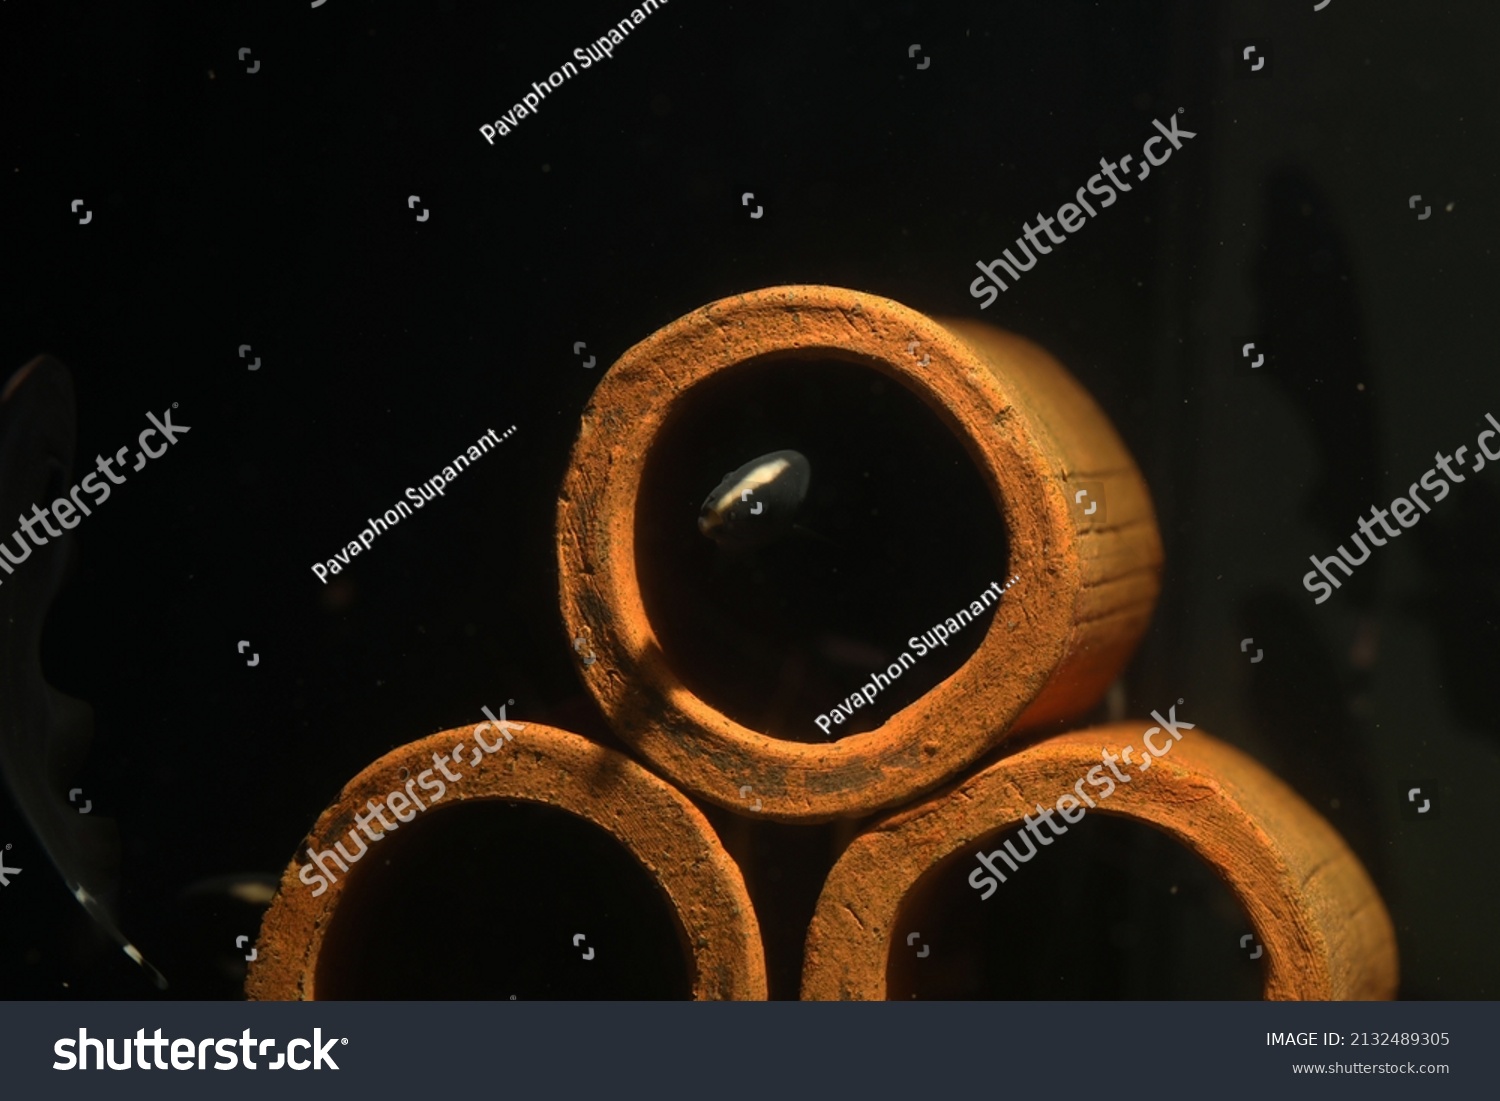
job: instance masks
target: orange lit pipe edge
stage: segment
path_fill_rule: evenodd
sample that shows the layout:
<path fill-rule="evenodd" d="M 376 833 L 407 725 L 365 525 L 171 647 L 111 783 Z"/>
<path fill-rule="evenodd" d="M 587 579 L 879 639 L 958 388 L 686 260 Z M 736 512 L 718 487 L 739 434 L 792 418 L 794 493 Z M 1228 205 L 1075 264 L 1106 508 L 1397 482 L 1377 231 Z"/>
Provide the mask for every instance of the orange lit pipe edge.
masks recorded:
<path fill-rule="evenodd" d="M 1118 815 L 1154 826 L 1181 842 L 1209 864 L 1237 897 L 1265 950 L 1264 995 L 1267 1000 L 1364 1000 L 1393 998 L 1399 979 L 1394 927 L 1373 882 L 1337 832 L 1286 785 L 1248 756 L 1196 729 L 1187 732 L 1145 772 L 1135 772 L 1091 813 Z M 991 842 L 1019 826 L 1037 804 L 1048 807 L 1100 761 L 1105 749 L 1119 757 L 1126 745 L 1139 745 L 1144 722 L 1118 724 L 1051 737 L 985 768 L 945 792 L 882 821 L 854 841 L 829 873 L 807 934 L 802 995 L 807 1000 L 881 1000 L 887 996 L 887 969 L 904 902 L 925 874 L 950 857 L 957 860 L 941 874 L 967 875 L 975 853 L 996 848 Z M 1001 905 L 1005 886 L 1000 897 L 975 905 Z"/>
<path fill-rule="evenodd" d="M 621 754 L 563 730 L 530 722 L 507 724 L 514 733 L 502 752 L 453 765 L 462 778 L 449 782 L 442 802 L 428 804 L 424 818 L 473 799 L 517 800 L 550 806 L 580 817 L 617 838 L 656 881 L 677 916 L 681 943 L 690 955 L 693 997 L 700 1000 L 766 999 L 767 987 L 759 927 L 742 878 L 705 817 L 680 793 Z M 245 991 L 250 1000 L 316 1000 L 316 972 L 325 934 L 349 878 L 342 874 L 318 895 L 298 875 L 309 859 L 305 849 L 327 850 L 346 836 L 356 814 L 365 813 L 366 803 L 405 789 L 409 780 L 432 767 L 434 754 L 445 755 L 460 741 L 475 745 L 483 730 L 487 746 L 499 739 L 491 724 L 483 723 L 433 734 L 393 750 L 369 765 L 349 782 L 300 845 L 263 920 L 255 958 L 249 965 Z M 379 860 L 350 867 L 348 875 L 381 874 Z"/>
<path fill-rule="evenodd" d="M 1030 342 L 980 323 L 934 320 L 888 299 L 834 287 L 789 285 L 720 300 L 671 323 L 624 353 L 601 380 L 584 414 L 559 501 L 558 542 L 562 611 L 568 635 L 588 638 L 590 660 L 579 660 L 580 674 L 617 733 L 683 789 L 737 812 L 746 812 L 739 791 L 748 783 L 763 804 L 756 817 L 807 822 L 859 815 L 900 804 L 950 779 L 1012 731 L 1074 717 L 1092 708 L 1130 657 L 1150 618 L 1159 589 L 1161 545 L 1148 490 L 1124 444 L 1092 399 L 1052 357 Z M 634 528 L 638 489 L 653 439 L 690 389 L 713 375 L 762 357 L 789 354 L 828 356 L 867 365 L 916 392 L 946 422 L 979 466 L 1008 527 L 1011 561 L 994 565 L 997 578 L 1019 577 L 1016 600 L 1001 605 L 976 653 L 957 672 L 877 729 L 824 745 L 779 740 L 746 728 L 697 698 L 676 676 L 647 619 L 635 572 Z M 1095 524 L 1073 504 L 1081 481 L 1107 501 L 1107 522 Z"/>

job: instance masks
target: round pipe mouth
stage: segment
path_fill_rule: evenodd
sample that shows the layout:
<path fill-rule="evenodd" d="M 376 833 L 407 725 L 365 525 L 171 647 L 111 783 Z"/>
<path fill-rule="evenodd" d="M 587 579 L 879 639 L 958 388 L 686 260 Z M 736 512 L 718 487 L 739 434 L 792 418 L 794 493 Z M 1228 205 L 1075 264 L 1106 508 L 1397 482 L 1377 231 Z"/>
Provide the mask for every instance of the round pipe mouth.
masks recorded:
<path fill-rule="evenodd" d="M 450 808 L 419 817 L 379 843 L 379 862 L 352 869 L 344 896 L 325 933 L 316 974 L 317 988 L 324 1000 L 690 999 L 691 959 L 682 949 L 680 922 L 653 879 L 616 839 L 590 822 L 545 804 L 472 798 Z"/>
<path fill-rule="evenodd" d="M 570 733 L 535 723 L 482 723 L 424 737 L 380 757 L 351 780 L 302 842 L 267 913 L 245 983 L 251 1000 L 312 1000 L 335 997 L 524 997 L 584 997 L 764 999 L 767 984 L 759 928 L 740 873 L 704 816 L 682 794 L 621 754 Z M 522 946 L 514 973 L 500 960 L 456 964 L 448 948 L 416 958 L 423 945 L 448 945 L 459 935 L 476 955 L 486 952 L 485 938 L 506 927 L 541 942 Z M 557 848 L 573 854 L 589 874 L 558 887 Z M 546 837 L 547 868 L 516 844 L 521 835 Z M 606 875 L 613 902 L 599 897 L 597 875 Z M 549 884 L 551 894 L 527 896 L 526 889 Z M 629 958 L 632 952 L 649 959 L 651 969 Z"/>
<path fill-rule="evenodd" d="M 758 360 L 712 375 L 681 395 L 650 448 L 637 497 L 634 567 L 649 627 L 676 677 L 699 699 L 740 726 L 783 740 L 823 745 L 877 728 L 954 672 L 980 647 L 997 598 L 993 592 L 970 627 L 974 598 L 1002 582 L 1009 550 L 993 493 L 962 442 L 920 396 L 876 367 L 839 358 L 785 356 Z M 952 636 L 932 628 L 960 608 L 966 629 Z"/>
<path fill-rule="evenodd" d="M 847 848 L 829 875 L 807 934 L 802 993 L 806 1000 L 880 1000 L 911 989 L 910 967 L 933 962 L 943 938 L 942 928 L 908 928 L 904 922 L 932 900 L 932 874 L 962 876 L 973 907 L 1004 906 L 1004 892 L 1053 852 L 1000 849 L 1000 842 L 1025 825 L 1031 837 L 1048 834 L 1037 807 L 1076 816 L 1084 806 L 1075 796 L 1064 806 L 1060 798 L 1081 788 L 1098 800 L 1093 811 L 1151 826 L 1181 844 L 1227 885 L 1247 920 L 1245 952 L 1258 948 L 1266 1000 L 1392 999 L 1399 978 L 1393 925 L 1374 885 L 1340 836 L 1296 794 L 1255 761 L 1197 729 L 1186 731 L 1154 765 L 1142 770 L 1125 765 L 1129 781 L 1114 784 L 1106 797 L 1090 775 L 1105 775 L 1101 760 L 1131 761 L 1126 749 L 1139 756 L 1146 723 L 1125 723 L 1051 737 L 990 765 L 950 790 L 875 825 Z M 1068 845 L 1066 835 L 1052 835 L 1053 845 Z M 920 952 L 929 951 L 915 961 L 899 954 Z M 1147 731 L 1163 745 L 1160 728 Z"/>
<path fill-rule="evenodd" d="M 909 932 L 893 939 L 885 962 L 888 1000 L 1252 1000 L 1261 998 L 1263 951 L 1232 952 L 1239 938 L 1253 927 L 1249 917 L 1211 867 L 1163 832 L 1129 817 L 1090 813 L 1057 836 L 1041 824 L 1037 835 L 1020 825 L 992 832 L 922 873 L 900 904 L 893 927 Z M 976 852 L 991 855 L 1007 881 L 987 899 L 966 879 L 978 866 Z"/>
<path fill-rule="evenodd" d="M 836 287 L 778 287 L 716 302 L 677 320 L 627 351 L 603 378 L 587 409 L 560 496 L 558 530 L 561 600 L 565 624 L 580 653 L 580 674 L 617 733 L 683 789 L 722 806 L 784 821 L 816 821 L 864 814 L 897 805 L 950 779 L 1016 728 L 1079 714 L 1097 701 L 1128 658 L 1147 622 L 1158 590 L 1160 544 L 1144 483 L 1119 438 L 1082 389 L 1040 348 L 983 326 L 938 322 L 889 300 Z M 745 724 L 753 711 L 742 702 L 719 705 L 699 694 L 670 627 L 658 634 L 643 592 L 638 524 L 659 438 L 690 420 L 693 408 L 717 374 L 741 372 L 791 358 L 859 365 L 911 396 L 952 436 L 970 464 L 967 473 L 987 493 L 993 526 L 1008 542 L 981 586 L 1010 587 L 986 623 L 966 627 L 976 647 L 967 659 L 874 728 L 819 744 L 778 738 Z M 1069 483 L 1084 479 L 1108 504 L 1108 519 L 1076 507 Z M 899 633 L 892 649 L 958 612 L 938 605 Z M 901 538 L 963 542 L 962 533 L 905 532 Z M 963 598 L 962 608 L 983 597 L 982 589 Z M 681 506 L 694 510 L 703 502 L 686 497 Z M 705 493 L 723 472 L 711 469 Z"/>

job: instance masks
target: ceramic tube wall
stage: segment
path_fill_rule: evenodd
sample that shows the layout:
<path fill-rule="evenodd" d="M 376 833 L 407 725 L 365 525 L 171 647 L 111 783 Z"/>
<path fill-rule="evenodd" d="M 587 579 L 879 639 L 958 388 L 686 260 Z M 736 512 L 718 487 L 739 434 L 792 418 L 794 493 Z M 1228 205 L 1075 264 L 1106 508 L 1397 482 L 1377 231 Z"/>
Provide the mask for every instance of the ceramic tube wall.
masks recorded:
<path fill-rule="evenodd" d="M 1150 498 L 1136 465 L 1101 410 L 1053 358 L 1025 340 L 973 322 L 939 322 L 887 299 L 833 287 L 796 286 L 768 289 L 713 303 L 668 325 L 626 352 L 603 377 L 585 413 L 559 502 L 558 535 L 562 608 L 568 634 L 579 639 L 580 673 L 617 733 L 686 791 L 731 809 L 749 810 L 745 787 L 753 788 L 760 817 L 803 822 L 859 815 L 894 806 L 948 781 L 1015 729 L 1079 715 L 1096 703 L 1128 659 L 1148 622 L 1159 588 L 1161 547 Z M 940 418 L 979 473 L 1005 528 L 1010 560 L 993 563 L 996 578 L 1017 577 L 974 653 L 958 670 L 878 727 L 828 744 L 795 743 L 750 729 L 700 698 L 686 685 L 650 621 L 637 572 L 636 521 L 643 473 L 663 427 L 691 401 L 695 388 L 751 365 L 790 356 L 843 360 L 902 385 Z M 900 532 L 906 539 L 952 540 L 954 532 Z M 1078 493 L 1093 494 L 1105 508 L 1086 512 Z"/>
<path fill-rule="evenodd" d="M 1372 881 L 1338 834 L 1292 790 L 1247 756 L 1194 728 L 1144 771 L 1136 772 L 1092 812 L 1131 818 L 1166 832 L 1206 862 L 1232 890 L 1264 948 L 1264 996 L 1268 999 L 1392 999 L 1399 979 L 1394 927 Z M 802 996 L 809 1000 L 885 999 L 892 950 L 901 940 L 900 913 L 924 875 L 944 861 L 996 848 L 998 832 L 1015 828 L 1037 805 L 1050 806 L 1100 762 L 1106 750 L 1118 757 L 1129 744 L 1139 753 L 1144 723 L 1135 721 L 1049 737 L 983 769 L 955 787 L 870 828 L 848 848 L 829 875 L 807 935 Z M 973 859 L 947 873 L 966 876 Z"/>
<path fill-rule="evenodd" d="M 487 723 L 436 733 L 391 751 L 356 775 L 320 818 L 285 871 L 279 891 L 266 914 L 245 985 L 251 1000 L 315 1000 L 328 973 L 320 970 L 331 930 L 353 923 L 381 921 L 383 915 L 341 906 L 349 883 L 363 877 L 387 875 L 379 849 L 393 840 L 372 840 L 368 853 L 317 895 L 303 872 L 309 865 L 308 846 L 321 854 L 340 841 L 352 848 L 348 835 L 356 816 L 432 768 L 434 754 L 447 755 L 460 742 L 468 748 L 449 768 L 462 778 L 447 782 L 447 792 L 415 817 L 416 824 L 488 801 L 518 801 L 562 810 L 607 833 L 622 845 L 660 889 L 677 921 L 676 942 L 687 961 L 692 996 L 697 999 L 764 999 L 766 983 L 759 927 L 738 869 L 723 850 L 710 824 L 683 795 L 621 754 L 564 731 L 528 721 L 492 756 L 473 747 L 494 745 L 500 738 Z M 433 966 L 463 966 L 447 945 L 433 957 Z M 360 959 L 357 966 L 381 967 L 379 959 Z M 483 952 L 481 943 L 466 946 L 466 952 Z"/>

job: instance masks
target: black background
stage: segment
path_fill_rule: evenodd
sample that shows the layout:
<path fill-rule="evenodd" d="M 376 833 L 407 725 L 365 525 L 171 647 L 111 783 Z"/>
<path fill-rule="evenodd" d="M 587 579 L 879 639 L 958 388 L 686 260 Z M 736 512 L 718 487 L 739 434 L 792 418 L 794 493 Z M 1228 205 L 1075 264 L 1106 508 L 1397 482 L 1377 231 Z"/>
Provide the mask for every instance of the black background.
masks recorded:
<path fill-rule="evenodd" d="M 183 992 L 235 996 L 235 925 L 219 910 L 195 933 L 181 892 L 213 875 L 279 872 L 342 783 L 386 750 L 514 699 L 511 716 L 597 734 L 557 612 L 553 514 L 581 408 L 610 361 L 660 326 L 720 296 L 789 282 L 849 285 L 939 316 L 979 317 L 1036 339 L 1078 375 L 1117 424 L 1152 486 L 1167 552 L 1164 588 L 1152 630 L 1124 681 L 1129 715 L 1168 705 L 1276 770 L 1344 834 L 1374 876 L 1399 930 L 1403 997 L 1493 998 L 1500 983 L 1491 777 L 1500 775 L 1500 724 L 1491 696 L 1500 609 L 1494 472 L 1474 476 L 1321 606 L 1299 584 L 1310 554 L 1330 555 L 1364 515 L 1477 434 L 1500 399 L 1493 356 L 1496 13 L 1483 3 L 1271 2 L 665 4 L 602 64 L 578 74 L 492 147 L 478 131 L 630 11 L 627 0 L 582 4 L 81 4 L 9 0 L 0 10 L 0 218 L 7 274 L 0 303 L 0 371 L 48 352 L 73 370 L 80 410 L 77 477 L 174 402 L 192 431 L 77 528 L 74 569 L 47 622 L 42 662 L 50 683 L 95 707 L 97 741 L 77 785 L 121 828 L 121 925 Z M 24 872 L 0 893 L 0 990 L 8 997 L 148 997 L 152 991 L 129 961 L 105 950 L 15 810 L 0 800 L 0 838 Z M 1050 212 L 1177 110 L 1193 140 L 982 312 L 967 290 L 977 260 L 997 256 L 1038 209 Z M 309 569 L 483 433 L 518 431 L 327 587 Z M 1228 932 L 1218 954 L 1183 950 L 1163 967 L 1247 968 Z M 1441 817 L 1410 818 L 1403 792 L 1436 783 Z M 1269 72 L 1241 76 L 1236 47 L 1252 40 L 1271 50 Z M 1029 951 L 1046 953 L 1057 924 L 1040 910 Z M 1275 353 L 1253 373 L 1238 351 L 1251 338 Z M 1119 980 L 1103 992 L 1129 997 L 1158 989 Z M 765 215 L 751 221 L 739 198 L 749 190 Z"/>

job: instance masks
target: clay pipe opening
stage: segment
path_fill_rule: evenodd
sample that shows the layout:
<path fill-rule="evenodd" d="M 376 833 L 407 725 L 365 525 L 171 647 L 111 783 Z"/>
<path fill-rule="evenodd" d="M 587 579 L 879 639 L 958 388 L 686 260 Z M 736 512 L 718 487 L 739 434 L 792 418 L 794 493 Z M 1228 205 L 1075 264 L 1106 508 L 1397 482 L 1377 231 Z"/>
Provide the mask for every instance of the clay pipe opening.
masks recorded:
<path fill-rule="evenodd" d="M 1107 913 L 1090 935 L 1094 948 L 1048 942 L 1083 919 L 1027 922 L 1013 914 L 1017 907 L 1088 903 L 1092 887 L 1071 882 L 1061 895 L 1039 895 L 1123 835 L 1118 822 L 1094 821 L 1105 814 L 1156 830 L 1202 865 L 1189 872 L 1179 859 L 1144 874 L 1113 872 L 1136 890 L 1171 890 L 1163 873 L 1184 872 L 1175 885 L 1197 899 L 1210 924 L 1183 936 L 1220 936 L 1222 979 L 1212 984 L 1213 997 L 1242 995 L 1245 960 L 1258 960 L 1261 995 L 1270 1000 L 1386 999 L 1395 995 L 1398 975 L 1394 929 L 1374 885 L 1337 833 L 1290 789 L 1249 758 L 1195 728 L 1145 771 L 1122 765 L 1130 779 L 1102 798 L 1102 786 L 1083 783 L 1098 805 L 1059 834 L 1042 827 L 1017 835 L 1026 815 L 1039 824 L 1038 805 L 1051 809 L 1110 754 L 1119 761 L 1128 745 L 1139 758 L 1145 723 L 1130 723 L 1059 735 L 992 764 L 949 790 L 874 826 L 849 847 L 831 872 L 809 928 L 804 958 L 803 997 L 818 1000 L 912 997 L 1203 996 L 1203 990 L 1167 995 L 1172 979 L 1117 973 L 1114 989 L 1031 982 L 1029 958 L 1078 967 L 1093 950 L 1136 952 L 1134 966 L 1165 958 L 1159 948 L 1111 944 Z M 1238 912 L 1209 883 L 1210 876 L 1225 884 Z M 1006 879 L 1000 880 L 977 858 L 982 852 Z M 1075 797 L 1064 808 L 1075 817 L 1082 805 Z M 983 981 L 962 974 L 977 967 Z"/>
<path fill-rule="evenodd" d="M 566 732 L 534 723 L 513 723 L 508 742 L 486 724 L 442 732 L 393 750 L 354 777 L 304 841 L 265 917 L 245 986 L 250 999 L 411 998 L 630 998 L 763 999 L 767 984 L 757 922 L 738 870 L 699 811 L 675 790 L 620 754 Z"/>
<path fill-rule="evenodd" d="M 894 926 L 908 932 L 894 939 L 887 957 L 888 1000 L 1240 1000 L 1261 998 L 1263 952 L 1235 947 L 1252 925 L 1230 890 L 1199 857 L 1158 830 L 1127 817 L 1090 814 L 1059 839 L 1041 832 L 1050 845 L 1034 840 L 1023 825 L 993 832 L 923 873 L 901 903 Z M 988 901 L 966 881 L 980 851 L 988 854 L 1008 843 L 1023 857 L 1038 852 L 1014 873 L 1001 862 L 1008 879 Z"/>
<path fill-rule="evenodd" d="M 901 663 L 910 635 L 921 636 L 938 613 L 964 607 L 1004 572 L 1009 556 L 1004 524 L 983 478 L 954 433 L 920 397 L 872 366 L 829 358 L 792 356 L 756 361 L 713 375 L 684 395 L 654 440 L 640 482 L 635 530 L 635 566 L 646 616 L 684 685 L 703 702 L 744 727 L 777 738 L 820 745 L 877 728 L 961 667 L 984 639 L 980 625 Z M 777 451 L 793 447 L 811 467 L 810 488 L 783 536 L 762 546 L 742 547 L 705 538 L 696 522 L 706 491 L 748 457 Z M 832 706 L 858 691 L 880 669 L 891 679 L 848 715 Z"/>
<path fill-rule="evenodd" d="M 559 566 L 564 621 L 580 652 L 579 671 L 617 733 L 684 789 L 727 808 L 800 823 L 861 815 L 904 802 L 954 776 L 1014 729 L 1078 715 L 1094 705 L 1124 665 L 1148 620 L 1159 587 L 1160 544 L 1147 491 L 1130 456 L 1102 413 L 1053 358 L 1024 340 L 969 322 L 938 322 L 888 300 L 834 287 L 779 287 L 716 302 L 672 323 L 625 353 L 602 380 L 585 414 L 559 504 Z M 697 511 L 726 470 L 769 453 L 806 448 L 818 457 L 806 495 L 808 536 L 727 559 L 698 530 Z M 813 723 L 843 704 L 845 718 L 817 741 Z M 911 644 L 941 626 L 950 643 Z M 867 687 L 836 699 L 851 677 Z M 879 430 L 891 433 L 891 455 L 882 454 Z"/>

